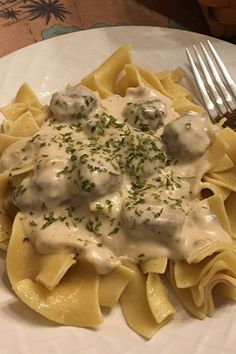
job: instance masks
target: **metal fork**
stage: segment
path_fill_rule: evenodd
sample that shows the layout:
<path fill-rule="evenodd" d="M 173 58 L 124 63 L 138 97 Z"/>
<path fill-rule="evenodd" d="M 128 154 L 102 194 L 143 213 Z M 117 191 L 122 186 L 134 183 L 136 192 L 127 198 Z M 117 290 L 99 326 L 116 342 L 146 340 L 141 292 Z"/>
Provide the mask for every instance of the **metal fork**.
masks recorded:
<path fill-rule="evenodd" d="M 207 49 L 201 42 L 200 45 L 202 54 L 195 45 L 193 47 L 195 55 L 197 59 L 197 66 L 195 63 L 189 49 L 186 48 L 187 57 L 199 90 L 203 101 L 211 119 L 215 124 L 221 117 L 226 117 L 230 120 L 236 118 L 236 84 L 232 78 L 220 57 L 210 41 L 208 39 L 207 44 Z"/>

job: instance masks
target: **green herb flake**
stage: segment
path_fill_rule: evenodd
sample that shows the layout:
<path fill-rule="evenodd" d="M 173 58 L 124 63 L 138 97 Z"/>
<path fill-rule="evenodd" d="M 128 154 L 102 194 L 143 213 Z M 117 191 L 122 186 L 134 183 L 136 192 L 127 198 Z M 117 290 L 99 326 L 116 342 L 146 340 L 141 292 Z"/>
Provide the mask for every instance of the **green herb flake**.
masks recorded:
<path fill-rule="evenodd" d="M 117 234 L 120 229 L 119 227 L 115 227 L 108 235 L 112 235 Z"/>
<path fill-rule="evenodd" d="M 37 226 L 37 222 L 36 224 L 32 219 L 31 221 L 29 221 L 30 226 L 35 227 Z"/>
<path fill-rule="evenodd" d="M 57 221 L 57 218 L 54 217 L 54 212 L 50 212 L 48 215 L 44 214 L 44 219 L 46 222 L 42 225 L 41 229 L 45 229 L 46 228 L 56 221 Z"/>

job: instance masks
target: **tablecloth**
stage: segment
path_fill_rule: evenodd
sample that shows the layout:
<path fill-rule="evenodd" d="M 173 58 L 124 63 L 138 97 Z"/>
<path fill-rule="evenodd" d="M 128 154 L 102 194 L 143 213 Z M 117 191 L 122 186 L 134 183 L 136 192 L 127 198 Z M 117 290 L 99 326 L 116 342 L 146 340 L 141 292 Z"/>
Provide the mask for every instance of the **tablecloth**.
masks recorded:
<path fill-rule="evenodd" d="M 170 26 L 169 18 L 155 11 L 151 10 L 134 0 L 0 0 L 0 57 L 33 43 L 66 33 L 87 29 L 108 26 L 135 25 L 146 25 L 166 27 Z"/>

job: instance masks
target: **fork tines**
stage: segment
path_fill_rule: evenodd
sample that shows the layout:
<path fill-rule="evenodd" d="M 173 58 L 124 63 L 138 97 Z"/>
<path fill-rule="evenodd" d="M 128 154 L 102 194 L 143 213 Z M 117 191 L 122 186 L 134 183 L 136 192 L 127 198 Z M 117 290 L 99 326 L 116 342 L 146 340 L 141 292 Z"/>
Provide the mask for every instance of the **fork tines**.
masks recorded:
<path fill-rule="evenodd" d="M 195 45 L 193 46 L 195 55 L 197 59 L 198 65 L 196 65 L 189 50 L 186 48 L 187 57 L 202 98 L 211 119 L 214 123 L 219 118 L 223 117 L 227 112 L 232 113 L 232 111 L 236 110 L 236 85 L 230 74 L 210 41 L 208 39 L 207 44 L 208 44 L 207 48 L 200 42 L 201 54 Z"/>

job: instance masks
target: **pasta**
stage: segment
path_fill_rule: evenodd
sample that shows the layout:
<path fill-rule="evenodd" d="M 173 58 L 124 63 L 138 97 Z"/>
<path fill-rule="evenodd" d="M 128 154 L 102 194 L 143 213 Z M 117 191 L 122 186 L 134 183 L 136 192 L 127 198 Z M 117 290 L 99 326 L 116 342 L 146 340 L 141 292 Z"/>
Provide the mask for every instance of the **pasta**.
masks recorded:
<path fill-rule="evenodd" d="M 193 102 L 193 97 L 179 82 L 185 74 L 180 70 L 153 73 L 132 63 L 129 45 L 125 45 L 112 54 L 101 66 L 85 77 L 75 86 L 68 85 L 66 91 L 53 94 L 49 107 L 42 105 L 28 84 L 23 84 L 16 95 L 15 102 L 0 109 L 5 117 L 0 136 L 0 248 L 6 251 L 7 273 L 13 289 L 17 296 L 32 309 L 49 319 L 62 324 L 83 327 L 96 327 L 102 323 L 102 307 L 114 308 L 120 302 L 124 317 L 131 328 L 145 338 L 151 338 L 157 330 L 174 318 L 175 310 L 169 299 L 167 288 L 162 280 L 165 275 L 181 303 L 191 314 L 200 319 L 214 315 L 213 291 L 226 298 L 236 300 L 236 228 L 234 215 L 236 210 L 236 133 L 220 124 L 213 126 L 209 121 L 203 108 Z"/>

